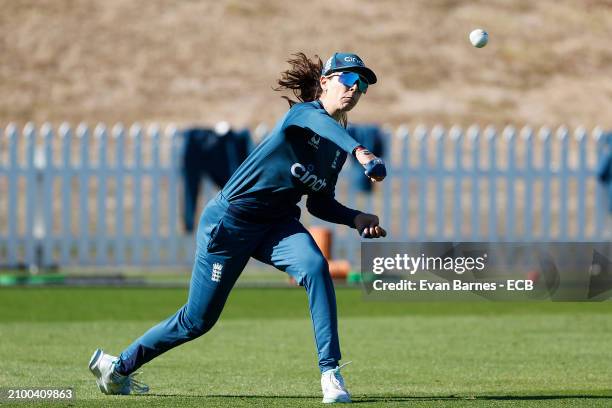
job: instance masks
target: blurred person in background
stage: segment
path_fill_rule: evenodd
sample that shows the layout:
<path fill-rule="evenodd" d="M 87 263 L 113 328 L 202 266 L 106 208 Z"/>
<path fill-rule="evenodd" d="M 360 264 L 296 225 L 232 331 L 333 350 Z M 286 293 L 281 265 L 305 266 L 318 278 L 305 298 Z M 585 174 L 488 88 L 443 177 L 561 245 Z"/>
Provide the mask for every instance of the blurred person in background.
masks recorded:
<path fill-rule="evenodd" d="M 289 100 L 290 108 L 267 137 L 246 159 L 215 198 L 208 203 L 201 216 L 197 232 L 197 247 L 187 303 L 172 316 L 151 328 L 116 357 L 97 349 L 88 363 L 102 393 L 113 394 L 145 393 L 149 387 L 134 379 L 136 369 L 168 350 L 202 335 L 211 329 L 219 317 L 230 291 L 251 257 L 285 271 L 306 289 L 314 329 L 324 402 L 351 402 L 339 369 L 341 355 L 338 335 L 335 291 L 326 260 L 310 234 L 299 221 L 300 211 L 298 205 L 303 195 L 307 195 L 307 210 L 320 219 L 354 228 L 364 237 L 377 238 L 387 235 L 376 216 L 345 207 L 334 198 L 336 181 L 348 155 L 354 156 L 373 181 L 381 181 L 387 175 L 384 163 L 347 134 L 347 113 L 354 108 L 369 86 L 377 82 L 376 76 L 356 54 L 336 53 L 324 64 L 317 56 L 311 60 L 300 52 L 288 61 L 292 68 L 282 73 L 277 90 L 291 90 L 300 102 Z"/>
<path fill-rule="evenodd" d="M 604 238 L 608 239 L 612 239 L 612 132 L 607 132 L 602 136 L 604 139 L 604 150 L 601 151 L 601 155 L 596 172 L 598 179 L 607 193 L 606 200 L 608 211 L 604 225 Z"/>
<path fill-rule="evenodd" d="M 183 197 L 183 223 L 185 231 L 192 234 L 196 223 L 196 211 L 202 178 L 207 175 L 219 189 L 223 188 L 232 175 L 246 158 L 251 150 L 251 137 L 248 129 L 236 130 L 231 128 L 230 124 L 225 121 L 219 121 L 214 128 L 194 127 L 189 127 L 182 132 L 185 141 L 182 157 Z"/>

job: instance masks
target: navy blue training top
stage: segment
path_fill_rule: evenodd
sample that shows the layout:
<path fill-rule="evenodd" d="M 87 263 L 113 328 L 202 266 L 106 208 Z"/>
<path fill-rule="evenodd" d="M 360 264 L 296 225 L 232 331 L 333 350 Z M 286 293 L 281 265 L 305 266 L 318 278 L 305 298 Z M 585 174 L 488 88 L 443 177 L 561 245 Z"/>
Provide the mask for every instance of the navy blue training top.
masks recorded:
<path fill-rule="evenodd" d="M 303 195 L 308 195 L 307 208 L 311 214 L 324 220 L 354 227 L 353 219 L 360 212 L 348 208 L 337 202 L 333 196 L 338 175 L 346 159 L 360 144 L 352 138 L 342 126 L 326 112 L 321 102 L 317 101 L 295 104 L 276 125 L 272 131 L 248 157 L 234 173 L 221 192 L 230 203 L 230 211 L 237 216 L 255 222 L 271 222 L 289 216 L 299 216 L 299 210 L 297 206 Z"/>

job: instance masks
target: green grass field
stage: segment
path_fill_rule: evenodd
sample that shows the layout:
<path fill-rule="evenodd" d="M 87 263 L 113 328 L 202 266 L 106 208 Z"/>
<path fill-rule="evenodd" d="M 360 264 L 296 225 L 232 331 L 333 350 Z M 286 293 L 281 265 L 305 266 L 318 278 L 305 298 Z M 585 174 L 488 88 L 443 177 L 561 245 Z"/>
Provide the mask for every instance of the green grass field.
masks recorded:
<path fill-rule="evenodd" d="M 273 407 L 320 406 L 319 374 L 304 290 L 235 288 L 218 325 L 204 337 L 173 350 L 143 367 L 141 379 L 152 387 L 148 396 L 104 396 L 99 392 L 86 365 L 93 350 L 99 346 L 115 354 L 154 323 L 174 312 L 186 299 L 185 289 L 93 288 L 8 288 L 0 290 L 0 387 L 75 387 L 76 399 L 70 405 L 82 407 L 225 407 L 258 406 Z M 398 303 L 366 301 L 356 289 L 337 290 L 343 361 L 354 361 L 342 372 L 358 406 L 465 407 L 507 407 L 612 406 L 612 303 Z M 66 403 L 48 402 L 29 405 L 58 407 Z M 15 403 L 22 408 L 29 403 Z"/>

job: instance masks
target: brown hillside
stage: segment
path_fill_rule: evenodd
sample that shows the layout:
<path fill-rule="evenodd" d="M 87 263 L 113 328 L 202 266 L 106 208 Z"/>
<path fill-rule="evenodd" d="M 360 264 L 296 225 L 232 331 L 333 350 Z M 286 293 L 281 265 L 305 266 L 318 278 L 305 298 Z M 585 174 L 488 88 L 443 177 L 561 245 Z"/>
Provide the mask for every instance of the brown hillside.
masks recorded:
<path fill-rule="evenodd" d="M 70 121 L 211 123 L 224 118 L 237 125 L 252 125 L 262 121 L 272 123 L 288 107 L 271 88 L 290 54 L 299 51 L 326 57 L 336 50 L 356 51 L 377 73 L 381 82 L 370 90 L 350 118 L 355 121 L 375 121 L 396 124 L 432 123 L 561 124 L 612 127 L 612 46 L 612 0 L 555 1 L 509 0 L 464 1 L 448 0 L 311 0 L 307 2 L 259 0 L 180 1 L 144 0 L 0 0 L 0 57 L 0 127 L 11 121 Z M 470 30 L 481 26 L 490 32 L 490 44 L 484 49 L 474 49 L 466 39 Z"/>

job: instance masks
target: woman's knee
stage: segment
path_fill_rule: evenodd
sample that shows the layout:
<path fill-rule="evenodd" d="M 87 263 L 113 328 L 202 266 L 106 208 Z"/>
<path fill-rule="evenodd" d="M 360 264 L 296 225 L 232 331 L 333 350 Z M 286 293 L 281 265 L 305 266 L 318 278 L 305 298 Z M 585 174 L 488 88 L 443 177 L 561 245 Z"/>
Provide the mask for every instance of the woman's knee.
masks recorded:
<path fill-rule="evenodd" d="M 218 319 L 218 314 L 203 313 L 199 313 L 195 314 L 186 312 L 184 316 L 183 326 L 185 327 L 187 333 L 190 338 L 195 338 L 200 336 L 204 334 L 210 330 L 215 324 Z"/>
<path fill-rule="evenodd" d="M 329 268 L 327 260 L 320 253 L 316 253 L 304 257 L 300 260 L 299 264 L 300 273 L 303 279 L 311 280 L 329 278 Z"/>
<path fill-rule="evenodd" d="M 213 327 L 217 320 L 213 321 L 202 318 L 194 319 L 194 321 L 190 325 L 187 330 L 190 337 L 193 338 L 199 337 L 208 332 Z"/>

